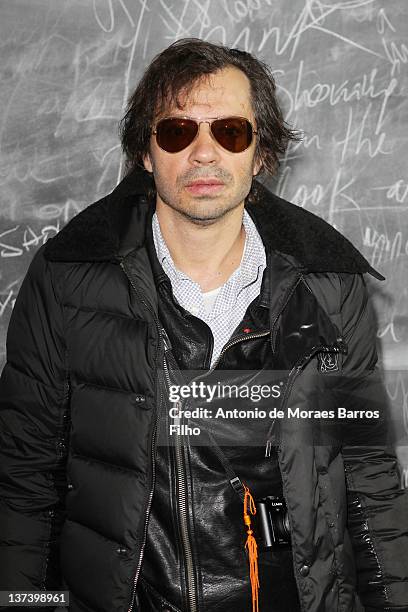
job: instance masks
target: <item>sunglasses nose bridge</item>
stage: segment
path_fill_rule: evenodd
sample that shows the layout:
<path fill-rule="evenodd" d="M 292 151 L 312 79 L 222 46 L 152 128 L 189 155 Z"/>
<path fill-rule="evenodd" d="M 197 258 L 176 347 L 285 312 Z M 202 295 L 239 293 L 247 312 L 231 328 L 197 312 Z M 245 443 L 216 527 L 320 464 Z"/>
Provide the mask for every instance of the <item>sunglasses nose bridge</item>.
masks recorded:
<path fill-rule="evenodd" d="M 204 124 L 208 124 L 208 132 L 211 136 L 212 135 L 211 124 L 212 126 L 212 121 L 208 120 L 200 120 L 202 121 L 197 121 L 197 135 L 198 137 L 201 131 L 201 125 Z"/>
<path fill-rule="evenodd" d="M 196 121 L 197 131 L 194 138 L 193 143 L 199 144 L 204 135 L 204 143 L 206 144 L 210 143 L 214 145 L 215 144 L 219 144 L 212 131 L 212 126 L 213 120 L 199 120 L 201 121 Z M 208 131 L 206 128 L 203 133 L 201 125 L 206 123 L 208 126 Z"/>

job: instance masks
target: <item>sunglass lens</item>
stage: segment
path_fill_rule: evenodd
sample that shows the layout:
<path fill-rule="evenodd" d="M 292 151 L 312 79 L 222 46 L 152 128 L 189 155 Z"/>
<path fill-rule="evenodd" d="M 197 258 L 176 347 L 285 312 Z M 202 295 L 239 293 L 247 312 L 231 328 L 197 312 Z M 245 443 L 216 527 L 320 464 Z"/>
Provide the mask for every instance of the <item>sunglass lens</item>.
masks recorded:
<path fill-rule="evenodd" d="M 249 121 L 235 117 L 231 117 L 214 121 L 211 126 L 212 133 L 221 146 L 228 150 L 228 151 L 238 153 L 243 151 L 249 147 L 252 141 L 252 127 Z"/>
<path fill-rule="evenodd" d="M 157 124 L 156 133 L 156 138 L 158 146 L 170 153 L 177 153 L 189 146 L 194 139 L 198 130 L 198 126 L 196 122 L 192 120 L 180 118 L 167 118 L 169 119 L 164 119 Z"/>

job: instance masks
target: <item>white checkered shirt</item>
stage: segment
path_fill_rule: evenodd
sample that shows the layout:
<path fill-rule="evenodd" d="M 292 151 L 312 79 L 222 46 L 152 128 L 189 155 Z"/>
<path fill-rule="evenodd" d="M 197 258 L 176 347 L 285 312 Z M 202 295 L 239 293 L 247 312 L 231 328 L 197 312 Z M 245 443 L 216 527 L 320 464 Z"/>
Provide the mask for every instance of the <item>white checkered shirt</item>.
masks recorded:
<path fill-rule="evenodd" d="M 158 259 L 170 280 L 174 296 L 177 301 L 183 308 L 204 321 L 211 329 L 214 340 L 214 344 L 211 362 L 211 367 L 218 358 L 224 346 L 231 336 L 233 332 L 242 320 L 249 304 L 259 295 L 264 271 L 266 267 L 266 257 L 263 243 L 251 218 L 244 208 L 243 217 L 243 223 L 246 235 L 244 250 L 240 265 L 220 289 L 210 311 L 206 312 L 203 295 L 200 285 L 176 268 L 161 232 L 157 214 L 154 213 L 152 221 L 153 238 Z"/>

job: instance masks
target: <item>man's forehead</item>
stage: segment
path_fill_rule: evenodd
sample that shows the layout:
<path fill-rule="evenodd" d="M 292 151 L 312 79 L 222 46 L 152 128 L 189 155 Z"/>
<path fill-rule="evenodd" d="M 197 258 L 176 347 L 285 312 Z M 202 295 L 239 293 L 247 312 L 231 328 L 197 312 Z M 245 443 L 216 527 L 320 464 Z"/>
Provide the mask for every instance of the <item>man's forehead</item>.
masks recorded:
<path fill-rule="evenodd" d="M 175 95 L 173 99 L 164 104 L 162 109 L 159 115 L 163 116 L 168 115 L 173 113 L 178 114 L 181 112 L 188 114 L 189 109 L 197 108 L 203 113 L 211 113 L 213 109 L 228 110 L 244 113 L 252 113 L 252 108 L 249 81 L 244 73 L 240 70 L 232 67 L 228 67 L 215 73 L 201 76 L 193 82 L 184 87 Z"/>

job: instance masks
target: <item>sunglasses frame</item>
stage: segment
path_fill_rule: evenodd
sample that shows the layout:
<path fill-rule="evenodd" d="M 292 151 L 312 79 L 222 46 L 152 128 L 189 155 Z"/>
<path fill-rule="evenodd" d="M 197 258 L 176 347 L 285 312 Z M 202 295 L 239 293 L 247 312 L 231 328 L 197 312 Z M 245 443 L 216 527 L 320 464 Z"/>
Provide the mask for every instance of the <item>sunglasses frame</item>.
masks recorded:
<path fill-rule="evenodd" d="M 200 131 L 200 127 L 202 123 L 207 123 L 210 128 L 210 134 L 214 141 L 224 150 L 235 154 L 244 152 L 252 145 L 253 138 L 247 147 L 241 151 L 237 152 L 231 151 L 223 146 L 216 138 L 211 129 L 212 123 L 218 120 L 227 119 L 239 119 L 248 122 L 251 127 L 252 132 L 252 136 L 257 135 L 258 131 L 254 129 L 252 122 L 246 117 L 235 115 L 231 115 L 205 118 L 201 117 L 197 117 L 173 115 L 169 115 L 161 118 L 157 122 L 151 132 L 151 134 L 157 136 L 157 127 L 163 121 L 169 119 L 185 119 L 190 120 L 196 123 L 198 127 L 196 135 L 188 145 L 179 151 L 175 152 L 170 152 L 160 146 L 157 141 L 157 137 L 156 138 L 156 142 L 161 149 L 168 153 L 173 154 L 183 151 L 191 145 L 195 141 L 198 136 Z"/>

